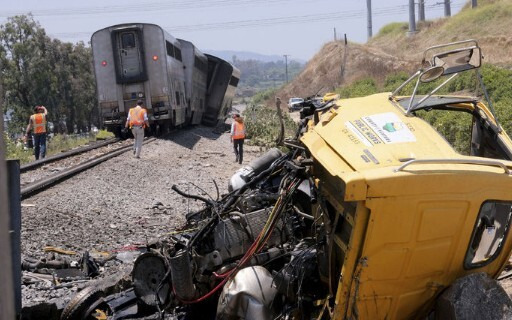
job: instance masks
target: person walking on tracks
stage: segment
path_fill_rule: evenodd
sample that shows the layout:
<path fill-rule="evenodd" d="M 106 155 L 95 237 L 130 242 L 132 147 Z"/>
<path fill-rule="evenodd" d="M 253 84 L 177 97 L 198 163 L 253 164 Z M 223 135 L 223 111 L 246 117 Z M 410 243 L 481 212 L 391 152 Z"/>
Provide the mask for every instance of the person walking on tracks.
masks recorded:
<path fill-rule="evenodd" d="M 134 154 L 136 158 L 140 158 L 140 156 L 144 135 L 144 131 L 145 127 L 149 127 L 147 112 L 143 107 L 143 101 L 138 99 L 136 107 L 130 109 L 128 115 L 125 127 L 131 129 L 134 137 L 134 144 L 133 148 Z"/>
<path fill-rule="evenodd" d="M 242 165 L 243 157 L 243 146 L 245 138 L 245 126 L 242 118 L 239 114 L 235 114 L 233 117 L 234 120 L 231 127 L 231 140 L 233 143 L 234 148 L 234 152 L 236 156 L 236 162 Z"/>
<path fill-rule="evenodd" d="M 26 131 L 26 139 L 28 139 L 32 129 L 34 135 L 32 136 L 34 151 L 35 158 L 36 160 L 45 158 L 46 152 L 47 122 L 46 118 L 47 114 L 47 109 L 43 106 L 34 106 L 34 114 L 30 116 L 29 122 Z"/>

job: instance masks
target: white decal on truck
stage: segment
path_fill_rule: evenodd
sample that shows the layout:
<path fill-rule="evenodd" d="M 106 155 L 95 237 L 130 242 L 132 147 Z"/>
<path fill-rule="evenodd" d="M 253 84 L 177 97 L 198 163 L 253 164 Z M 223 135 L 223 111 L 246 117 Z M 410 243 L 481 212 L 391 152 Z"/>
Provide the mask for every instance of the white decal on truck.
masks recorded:
<path fill-rule="evenodd" d="M 414 135 L 406 125 L 400 119 L 395 113 L 389 112 L 387 113 L 377 114 L 369 116 L 364 117 L 360 120 L 364 121 L 367 126 L 373 130 L 384 143 L 388 144 L 392 143 L 415 142 L 416 140 Z"/>

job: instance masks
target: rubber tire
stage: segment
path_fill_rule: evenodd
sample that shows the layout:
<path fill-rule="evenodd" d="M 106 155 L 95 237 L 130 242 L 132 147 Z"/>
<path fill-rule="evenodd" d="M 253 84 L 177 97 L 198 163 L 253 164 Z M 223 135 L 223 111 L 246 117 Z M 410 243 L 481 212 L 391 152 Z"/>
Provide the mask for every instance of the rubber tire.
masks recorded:
<path fill-rule="evenodd" d="M 86 312 L 93 303 L 99 299 L 105 297 L 105 293 L 101 287 L 91 287 L 93 286 L 85 288 L 76 294 L 66 306 L 63 311 L 61 315 L 61 320 L 83 320 L 87 319 Z"/>

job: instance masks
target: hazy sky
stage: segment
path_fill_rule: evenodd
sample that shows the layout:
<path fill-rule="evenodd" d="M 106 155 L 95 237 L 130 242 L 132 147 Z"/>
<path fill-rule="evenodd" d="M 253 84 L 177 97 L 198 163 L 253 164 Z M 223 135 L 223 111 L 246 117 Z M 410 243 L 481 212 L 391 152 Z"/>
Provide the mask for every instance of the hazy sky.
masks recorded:
<path fill-rule="evenodd" d="M 4 24 L 9 16 L 31 13 L 51 37 L 71 42 L 83 41 L 88 43 L 93 32 L 104 27 L 120 23 L 135 22 L 153 23 L 161 26 L 175 37 L 191 41 L 202 50 L 226 50 L 249 51 L 265 54 L 290 55 L 290 59 L 297 58 L 305 60 L 310 58 L 320 49 L 323 44 L 334 39 L 334 27 L 340 39 L 345 32 L 349 40 L 364 43 L 367 39 L 366 0 L 166 0 L 128 0 L 120 1 L 98 0 L 24 0 L 10 1 L 4 0 L 1 5 L 0 24 Z M 385 24 L 396 21 L 408 21 L 408 0 L 372 0 L 374 35 Z M 443 16 L 444 8 L 441 0 L 425 0 L 427 20 Z M 452 0 L 452 14 L 457 13 L 467 0 Z"/>

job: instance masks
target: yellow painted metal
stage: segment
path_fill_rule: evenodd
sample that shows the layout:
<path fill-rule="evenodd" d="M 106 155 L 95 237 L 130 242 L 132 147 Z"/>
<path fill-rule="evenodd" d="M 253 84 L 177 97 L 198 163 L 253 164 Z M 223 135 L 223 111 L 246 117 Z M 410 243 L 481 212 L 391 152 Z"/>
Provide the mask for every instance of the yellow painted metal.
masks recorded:
<path fill-rule="evenodd" d="M 490 199 L 499 200 L 512 200 L 512 179 L 507 175 L 491 172 L 480 174 L 476 177 L 458 173 L 436 175 L 429 172 L 420 175 L 404 184 L 401 178 L 384 181 L 377 179 L 368 181 L 370 190 L 374 184 L 381 184 L 380 190 L 392 189 L 394 185 L 401 184 L 408 187 L 402 189 L 402 195 L 389 195 L 382 197 L 373 197 L 366 200 L 366 205 L 371 212 L 364 241 L 353 246 L 363 245 L 361 257 L 365 259 L 366 265 L 360 273 L 356 301 L 349 310 L 357 310 L 361 319 L 407 319 L 426 315 L 417 313 L 426 310 L 425 305 L 432 302 L 436 295 L 458 278 L 470 273 L 482 271 L 496 277 L 508 260 L 512 243 L 510 235 L 506 240 L 504 247 L 497 258 L 485 267 L 464 271 L 463 264 L 479 210 L 483 202 Z M 410 189 L 423 191 L 418 194 Z"/>
<path fill-rule="evenodd" d="M 488 200 L 512 201 L 512 179 L 502 168 L 485 165 L 435 163 L 411 165 L 397 173 L 397 168 L 409 159 L 465 159 L 473 161 L 486 159 L 460 155 L 427 123 L 419 118 L 406 116 L 402 108 L 388 98 L 388 94 L 377 94 L 368 97 L 336 101 L 337 106 L 320 116 L 318 124 L 310 125 L 302 140 L 315 161 L 312 171 L 321 194 L 331 206 L 332 235 L 330 241 L 330 255 L 339 259 L 339 273 L 330 273 L 337 283 L 332 314 L 333 319 L 406 319 L 425 316 L 438 294 L 458 278 L 473 272 L 485 272 L 495 278 L 507 263 L 512 247 L 512 231 L 504 239 L 501 251 L 494 261 L 483 267 L 468 270 L 464 269 L 464 261 L 482 203 Z M 485 105 L 478 103 L 479 113 L 496 125 L 491 113 Z M 499 136 L 504 147 L 512 151 L 512 142 L 505 132 L 500 132 Z M 471 103 L 459 103 L 449 107 L 475 111 Z M 512 161 L 499 160 L 505 165 L 512 168 Z"/>
<path fill-rule="evenodd" d="M 369 216 L 369 211 L 362 203 L 358 203 L 354 216 L 355 224 L 348 244 L 346 244 L 346 251 L 344 261 L 342 265 L 335 297 L 335 302 L 333 315 L 333 319 L 346 319 L 352 312 L 350 309 L 358 295 L 357 291 L 361 269 L 365 262 L 361 258 L 361 252 L 362 246 L 360 246 L 364 239 L 366 231 L 367 223 Z M 338 237 L 335 233 L 334 237 Z"/>

